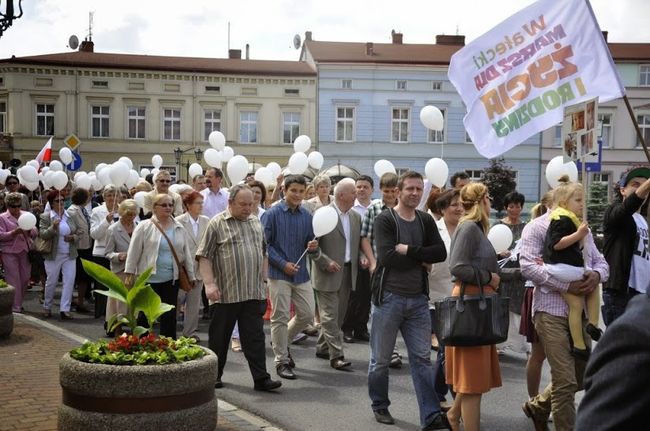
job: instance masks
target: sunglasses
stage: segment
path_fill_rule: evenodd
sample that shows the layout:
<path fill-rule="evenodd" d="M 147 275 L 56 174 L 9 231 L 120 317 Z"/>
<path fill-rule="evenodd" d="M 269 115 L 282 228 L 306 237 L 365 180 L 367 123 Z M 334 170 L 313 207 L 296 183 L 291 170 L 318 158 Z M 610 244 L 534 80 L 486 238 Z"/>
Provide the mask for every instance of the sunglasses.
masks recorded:
<path fill-rule="evenodd" d="M 9 186 L 13 185 L 17 185 L 20 183 L 16 182 L 7 182 L 6 185 Z"/>
<path fill-rule="evenodd" d="M 173 204 L 168 203 L 165 203 L 161 204 L 156 204 L 156 206 L 167 208 L 172 208 L 173 206 Z"/>
<path fill-rule="evenodd" d="M 20 203 L 19 205 L 8 205 L 9 208 L 21 208 L 21 207 Z"/>
<path fill-rule="evenodd" d="M 171 180 L 162 179 L 158 179 L 157 181 L 156 179 L 156 182 L 165 183 L 171 183 Z"/>

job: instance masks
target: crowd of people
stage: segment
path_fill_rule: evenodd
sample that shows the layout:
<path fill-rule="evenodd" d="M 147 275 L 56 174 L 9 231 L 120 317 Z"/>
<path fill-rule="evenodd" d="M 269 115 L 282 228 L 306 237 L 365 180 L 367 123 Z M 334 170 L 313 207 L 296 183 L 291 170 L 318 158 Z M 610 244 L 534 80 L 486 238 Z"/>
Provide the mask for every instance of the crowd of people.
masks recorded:
<path fill-rule="evenodd" d="M 6 281 L 17 288 L 13 311 L 20 314 L 26 290 L 32 285 L 42 284 L 43 318 L 52 318 L 56 285 L 62 280 L 58 315 L 63 321 L 89 311 L 85 301 L 95 302 L 95 317 L 103 316 L 108 337 L 118 331 L 107 323 L 125 306 L 110 298 L 104 302 L 92 295 L 93 281 L 83 270 L 80 259 L 90 259 L 109 269 L 128 285 L 151 267 L 150 285 L 173 309 L 161 316 L 158 330 L 161 335 L 177 338 L 177 321 L 182 323 L 182 335 L 198 340 L 199 319 L 210 319 L 208 346 L 218 355 L 218 377 L 214 387 L 221 388 L 229 350 L 245 354 L 256 391 L 272 391 L 282 386 L 282 380 L 273 380 L 266 366 L 265 314 L 269 315 L 272 351 L 277 377 L 290 380 L 300 377 L 289 346 L 309 335 L 317 335 L 315 355 L 337 371 L 348 371 L 353 364 L 345 358 L 345 343 L 369 342 L 368 391 L 373 415 L 379 423 L 394 424 L 389 408 L 389 368 L 401 368 L 403 357 L 395 345 L 399 331 L 405 343 L 423 430 L 446 429 L 473 431 L 480 428 L 482 394 L 502 385 L 498 358 L 516 339 L 529 353 L 526 374 L 529 398 L 522 407 L 537 431 L 547 429 L 551 412 L 556 430 L 593 429 L 590 424 L 614 421 L 601 406 L 620 405 L 602 397 L 620 382 L 626 367 L 612 370 L 613 356 L 629 364 L 636 360 L 625 354 L 624 341 L 606 331 L 593 355 L 590 342 L 601 340 L 598 315 L 601 283 L 604 323 L 615 328 L 631 324 L 624 314 L 628 301 L 647 292 L 650 279 L 647 214 L 650 168 L 638 167 L 625 172 L 604 217 L 604 252 L 599 252 L 588 225 L 582 223 L 583 187 L 565 178 L 532 209 L 528 224 L 521 219 L 526 197 L 515 191 L 504 197 L 506 216 L 492 223 L 509 227 L 515 240 L 509 250 L 498 255 L 488 239 L 492 200 L 487 185 L 471 181 L 463 171 L 453 175 L 447 190 L 433 186 L 418 173 L 384 174 L 379 181 L 380 198 L 373 200 L 374 182 L 370 175 L 342 179 L 333 186 L 330 178 L 320 174 L 309 184 L 303 175 L 280 175 L 272 188 L 250 178 L 229 188 L 223 187 L 223 171 L 212 167 L 189 183 L 173 187 L 171 174 L 163 170 L 132 188 L 107 186 L 98 194 L 76 187 L 71 180 L 65 188 L 28 192 L 14 175 L 7 176 L 1 196 L 0 243 Z M 435 301 L 460 294 L 477 294 L 481 286 L 486 292 L 510 297 L 511 327 L 508 344 L 482 346 L 445 346 L 432 322 Z M 329 205 L 338 217 L 333 231 L 316 239 L 312 223 L 313 212 Z M 27 210 L 37 215 L 37 227 L 24 231 L 17 220 Z M 576 421 L 575 395 L 585 380 L 588 390 Z M 550 367 L 552 381 L 540 393 L 541 371 L 545 359 Z M 637 297 L 630 312 L 639 313 L 650 306 Z M 140 206 L 133 197 L 137 191 L 147 192 Z M 190 286 L 180 286 L 181 271 L 189 276 Z"/>

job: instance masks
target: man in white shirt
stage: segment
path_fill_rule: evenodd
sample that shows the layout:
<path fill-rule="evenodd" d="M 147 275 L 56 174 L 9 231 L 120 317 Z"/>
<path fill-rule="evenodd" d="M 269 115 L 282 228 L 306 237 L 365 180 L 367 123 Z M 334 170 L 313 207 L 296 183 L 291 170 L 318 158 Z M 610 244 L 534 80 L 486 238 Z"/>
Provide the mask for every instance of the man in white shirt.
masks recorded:
<path fill-rule="evenodd" d="M 224 211 L 228 205 L 229 194 L 227 190 L 221 187 L 223 176 L 222 171 L 218 168 L 211 168 L 207 170 L 205 175 L 207 188 L 201 192 L 204 198 L 203 214 L 211 219 L 216 215 Z"/>

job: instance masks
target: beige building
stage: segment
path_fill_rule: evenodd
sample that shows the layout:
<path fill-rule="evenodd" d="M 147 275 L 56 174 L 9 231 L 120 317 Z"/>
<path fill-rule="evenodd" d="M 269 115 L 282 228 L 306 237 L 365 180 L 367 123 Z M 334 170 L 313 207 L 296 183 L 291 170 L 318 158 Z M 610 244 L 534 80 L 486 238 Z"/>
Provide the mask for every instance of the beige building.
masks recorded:
<path fill-rule="evenodd" d="M 81 140 L 79 149 L 83 162 L 81 170 L 92 170 L 99 162 L 109 163 L 124 155 L 132 159 L 135 168 L 150 167 L 152 154 L 161 154 L 166 167 L 173 169 L 177 164 L 173 149 L 183 150 L 181 178 L 186 179 L 186 166 L 197 160 L 193 149 L 209 149 L 208 136 L 212 130 L 221 130 L 235 153 L 244 155 L 252 162 L 265 164 L 273 160 L 284 166 L 293 151 L 292 143 L 297 135 L 306 134 L 317 144 L 316 125 L 316 72 L 303 61 L 269 61 L 241 59 L 241 50 L 231 50 L 229 59 L 193 58 L 95 53 L 92 42 L 83 42 L 80 51 L 0 60 L 0 159 L 5 163 L 14 157 L 24 162 L 34 158 L 50 136 L 54 136 L 53 153 L 57 154 L 67 136 L 74 134 Z"/>

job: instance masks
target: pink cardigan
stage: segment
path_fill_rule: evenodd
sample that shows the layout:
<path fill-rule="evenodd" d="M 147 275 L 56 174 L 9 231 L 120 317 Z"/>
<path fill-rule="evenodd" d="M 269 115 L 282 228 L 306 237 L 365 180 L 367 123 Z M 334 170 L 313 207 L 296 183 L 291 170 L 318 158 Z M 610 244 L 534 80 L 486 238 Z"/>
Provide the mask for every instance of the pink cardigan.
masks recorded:
<path fill-rule="evenodd" d="M 12 216 L 8 211 L 6 211 L 0 215 L 0 250 L 4 253 L 15 254 L 26 253 L 30 249 L 33 239 L 37 236 L 38 232 L 36 228 L 34 228 L 24 234 L 20 234 L 13 236 L 11 233 L 14 229 L 18 228 L 18 220 Z M 26 213 L 25 211 L 21 211 L 21 214 Z"/>

